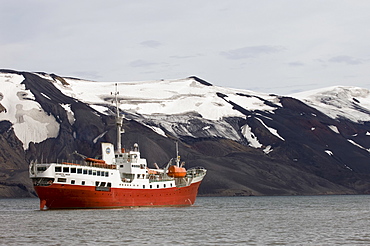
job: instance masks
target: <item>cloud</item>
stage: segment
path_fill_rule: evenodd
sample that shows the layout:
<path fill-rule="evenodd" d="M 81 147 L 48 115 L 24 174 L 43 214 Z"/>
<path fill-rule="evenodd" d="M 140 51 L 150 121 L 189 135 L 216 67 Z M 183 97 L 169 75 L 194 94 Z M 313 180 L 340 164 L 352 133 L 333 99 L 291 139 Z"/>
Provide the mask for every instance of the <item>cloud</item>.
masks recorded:
<path fill-rule="evenodd" d="M 170 58 L 177 59 L 182 59 L 195 58 L 201 56 L 200 54 L 196 55 L 174 55 L 170 56 Z"/>
<path fill-rule="evenodd" d="M 365 61 L 363 59 L 355 58 L 350 56 L 342 55 L 343 56 L 339 56 L 333 57 L 327 61 L 331 62 L 340 63 L 344 63 L 350 65 L 356 65 L 361 64 Z"/>
<path fill-rule="evenodd" d="M 158 41 L 152 40 L 146 40 L 148 41 L 144 41 L 140 43 L 141 45 L 151 48 L 156 48 L 162 45 L 163 44 Z"/>
<path fill-rule="evenodd" d="M 304 63 L 297 61 L 293 62 L 288 63 L 288 65 L 293 67 L 304 66 Z"/>
<path fill-rule="evenodd" d="M 255 58 L 261 55 L 275 53 L 283 51 L 285 48 L 281 46 L 272 46 L 263 45 L 259 46 L 249 46 L 237 49 L 221 52 L 220 54 L 228 59 L 236 60 L 241 59 L 251 58 Z"/>
<path fill-rule="evenodd" d="M 156 63 L 143 60 L 139 60 L 141 59 L 137 60 L 136 60 L 129 63 L 130 66 L 133 67 L 147 67 L 158 64 Z"/>

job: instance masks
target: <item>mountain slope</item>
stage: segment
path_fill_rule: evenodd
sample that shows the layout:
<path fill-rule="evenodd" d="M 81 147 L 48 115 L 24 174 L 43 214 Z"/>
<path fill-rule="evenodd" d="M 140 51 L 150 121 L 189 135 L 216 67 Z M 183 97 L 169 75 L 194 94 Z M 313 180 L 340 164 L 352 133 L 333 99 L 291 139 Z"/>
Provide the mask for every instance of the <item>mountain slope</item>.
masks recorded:
<path fill-rule="evenodd" d="M 368 90 L 348 87 L 336 87 L 298 94 L 287 97 L 219 87 L 193 76 L 187 79 L 117 83 L 121 103 L 120 110 L 125 119 L 122 145 L 129 149 L 135 142 L 139 143 L 143 156 L 147 158 L 149 165 L 156 163 L 163 166 L 175 153 L 174 140 L 179 140 L 181 157 L 186 163 L 186 167 L 203 166 L 209 170 L 200 190 L 201 195 L 297 195 L 320 194 L 366 194 L 370 192 L 370 167 L 369 163 L 370 137 L 370 99 Z M 100 142 L 115 142 L 114 108 L 111 92 L 115 90 L 115 83 L 95 82 L 71 78 L 65 78 L 52 74 L 0 70 L 0 137 L 5 140 L 0 142 L 0 183 L 7 192 L 0 190 L 0 196 L 6 197 L 34 195 L 33 190 L 27 177 L 28 163 L 32 160 L 72 160 L 80 157 L 70 154 L 75 151 L 87 156 L 100 156 Z M 17 175 L 11 176 L 12 170 L 19 170 Z"/>

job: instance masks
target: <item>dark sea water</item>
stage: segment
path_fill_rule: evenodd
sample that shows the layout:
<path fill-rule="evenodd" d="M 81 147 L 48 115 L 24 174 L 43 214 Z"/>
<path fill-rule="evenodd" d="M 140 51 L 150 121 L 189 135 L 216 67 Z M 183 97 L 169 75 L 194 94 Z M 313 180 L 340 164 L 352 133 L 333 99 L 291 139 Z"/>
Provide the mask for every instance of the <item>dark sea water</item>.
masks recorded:
<path fill-rule="evenodd" d="M 0 199 L 0 245 L 7 245 L 370 245 L 370 196 L 297 196 L 293 197 L 228 197 L 214 198 L 199 197 L 193 207 L 167 208 L 147 208 L 96 210 L 64 210 L 38 211 L 38 199 Z"/>

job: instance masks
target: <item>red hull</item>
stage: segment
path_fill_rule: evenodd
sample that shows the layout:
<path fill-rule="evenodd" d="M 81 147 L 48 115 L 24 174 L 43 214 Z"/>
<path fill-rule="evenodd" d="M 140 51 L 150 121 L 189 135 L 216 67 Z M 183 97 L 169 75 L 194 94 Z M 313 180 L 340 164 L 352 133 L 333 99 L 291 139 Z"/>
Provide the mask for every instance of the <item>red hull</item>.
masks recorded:
<path fill-rule="evenodd" d="M 94 187 L 90 186 L 70 185 L 53 184 L 49 186 L 36 186 L 34 187 L 40 199 L 40 209 L 44 209 L 44 205 L 49 209 L 83 208 L 110 208 L 129 207 L 152 206 L 189 206 L 194 204 L 198 190 L 198 188 L 201 182 L 197 182 L 190 185 L 190 186 L 178 188 L 152 189 L 138 189 L 116 188 L 111 188 L 110 191 L 96 191 Z"/>

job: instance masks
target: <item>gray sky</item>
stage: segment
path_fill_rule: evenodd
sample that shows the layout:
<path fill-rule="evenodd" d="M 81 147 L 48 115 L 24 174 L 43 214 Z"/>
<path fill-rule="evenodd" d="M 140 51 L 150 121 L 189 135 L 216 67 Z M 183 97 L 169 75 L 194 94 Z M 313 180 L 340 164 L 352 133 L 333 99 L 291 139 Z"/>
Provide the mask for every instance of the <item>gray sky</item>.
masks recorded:
<path fill-rule="evenodd" d="M 184 1 L 162 0 L 100 0 L 65 0 L 61 1 L 45 0 L 0 0 L 0 67 L 25 71 L 39 71 L 99 81 L 134 81 L 183 78 L 194 75 L 206 80 L 215 85 L 270 93 L 285 94 L 336 85 L 345 85 L 370 88 L 370 1 L 366 0 L 253 0 L 188 0 Z"/>

